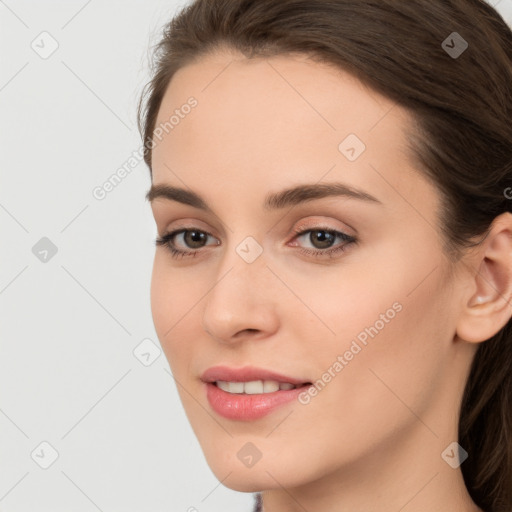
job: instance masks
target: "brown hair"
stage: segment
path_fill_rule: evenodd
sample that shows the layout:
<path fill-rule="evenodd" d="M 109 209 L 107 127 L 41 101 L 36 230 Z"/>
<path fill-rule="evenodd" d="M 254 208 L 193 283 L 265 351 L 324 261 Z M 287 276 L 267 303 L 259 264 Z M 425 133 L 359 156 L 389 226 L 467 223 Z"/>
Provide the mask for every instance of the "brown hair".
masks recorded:
<path fill-rule="evenodd" d="M 366 84 L 411 112 L 418 128 L 409 137 L 419 169 L 436 184 L 442 195 L 441 229 L 448 253 L 456 257 L 478 237 L 485 235 L 495 217 L 511 209 L 512 202 L 504 192 L 512 183 L 512 31 L 498 13 L 483 0 L 197 0 L 185 7 L 165 26 L 161 40 L 154 49 L 155 70 L 140 99 L 138 114 L 139 126 L 144 142 L 144 159 L 151 171 L 151 144 L 157 116 L 163 96 L 175 72 L 184 65 L 226 46 L 248 57 L 266 57 L 298 52 L 350 72 Z M 468 491 L 476 504 L 488 512 L 510 512 L 512 508 L 512 320 L 497 335 L 479 345 L 461 403 L 459 426 L 459 443 L 470 455 L 461 468 Z M 457 32 L 470 46 L 460 55 L 449 54 L 447 48 L 454 46 L 452 32 Z"/>

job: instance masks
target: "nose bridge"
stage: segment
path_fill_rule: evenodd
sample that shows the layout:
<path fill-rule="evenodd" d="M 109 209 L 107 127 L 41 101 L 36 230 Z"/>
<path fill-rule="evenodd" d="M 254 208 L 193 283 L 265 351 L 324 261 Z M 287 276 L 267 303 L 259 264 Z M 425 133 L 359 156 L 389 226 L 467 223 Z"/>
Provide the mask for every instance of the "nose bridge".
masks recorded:
<path fill-rule="evenodd" d="M 275 291 L 271 282 L 272 275 L 267 268 L 262 246 L 252 237 L 248 237 L 237 245 L 228 249 L 217 269 L 215 283 L 205 298 L 203 309 L 203 327 L 211 335 L 220 340 L 230 340 L 239 332 L 247 329 L 267 332 L 275 329 L 277 324 L 275 297 Z"/>

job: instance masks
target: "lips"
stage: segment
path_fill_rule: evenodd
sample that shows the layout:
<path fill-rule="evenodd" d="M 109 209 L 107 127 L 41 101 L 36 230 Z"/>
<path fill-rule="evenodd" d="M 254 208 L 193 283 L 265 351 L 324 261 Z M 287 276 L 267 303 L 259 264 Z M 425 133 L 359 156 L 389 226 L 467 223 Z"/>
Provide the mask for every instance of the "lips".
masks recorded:
<path fill-rule="evenodd" d="M 202 374 L 201 379 L 205 384 L 206 397 L 214 412 L 230 420 L 249 421 L 258 419 L 269 414 L 278 408 L 297 399 L 299 394 L 311 383 L 294 377 L 284 375 L 271 371 L 255 367 L 233 368 L 222 366 L 216 366 L 209 369 Z M 250 383 L 251 388 L 258 381 L 280 383 L 279 390 L 268 392 L 253 392 L 249 393 L 233 391 L 226 383 Z M 242 390 L 243 386 L 236 387 Z"/>
<path fill-rule="evenodd" d="M 290 383 L 298 386 L 309 383 L 309 381 L 289 376 L 287 376 L 268 370 L 251 366 L 240 368 L 235 368 L 224 366 L 217 366 L 207 369 L 201 376 L 201 380 L 212 383 L 219 381 L 235 382 L 266 381 L 276 381 L 280 383 Z"/>

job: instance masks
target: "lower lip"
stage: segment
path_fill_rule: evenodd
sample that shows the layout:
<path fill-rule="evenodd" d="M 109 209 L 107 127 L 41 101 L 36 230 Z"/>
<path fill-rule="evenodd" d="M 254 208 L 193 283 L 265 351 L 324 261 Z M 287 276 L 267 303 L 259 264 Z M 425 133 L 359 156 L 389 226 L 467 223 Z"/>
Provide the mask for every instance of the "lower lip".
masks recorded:
<path fill-rule="evenodd" d="M 206 393 L 208 401 L 215 412 L 228 419 L 234 420 L 249 421 L 258 419 L 265 416 L 281 406 L 297 399 L 298 395 L 306 390 L 308 385 L 303 386 L 289 390 L 280 390 L 275 392 L 262 394 L 234 394 L 226 392 L 217 387 L 214 383 L 206 383 Z"/>

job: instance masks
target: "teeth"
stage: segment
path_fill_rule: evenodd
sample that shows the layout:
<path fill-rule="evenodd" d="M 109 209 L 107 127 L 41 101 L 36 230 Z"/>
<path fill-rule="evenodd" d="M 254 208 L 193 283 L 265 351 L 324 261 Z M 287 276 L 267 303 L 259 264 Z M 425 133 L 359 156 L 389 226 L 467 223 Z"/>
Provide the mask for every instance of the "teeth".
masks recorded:
<path fill-rule="evenodd" d="M 279 383 L 275 381 L 263 381 L 263 392 L 266 393 L 274 392 L 279 390 L 280 388 Z"/>
<path fill-rule="evenodd" d="M 259 394 L 263 393 L 263 381 L 251 381 L 243 383 L 242 383 L 244 388 L 243 392 L 247 394 Z M 231 383 L 230 385 L 230 391 L 231 389 Z"/>
<path fill-rule="evenodd" d="M 234 393 L 243 393 L 244 391 L 244 383 L 242 382 L 234 382 L 218 381 L 217 383 L 218 387 L 224 391 Z"/>
<path fill-rule="evenodd" d="M 242 393 L 247 394 L 262 394 L 275 392 L 279 390 L 290 390 L 296 387 L 294 384 L 288 383 L 282 383 L 270 380 L 256 380 L 258 381 L 240 382 L 217 381 L 216 384 L 222 390 L 229 393 L 240 394 Z"/>

